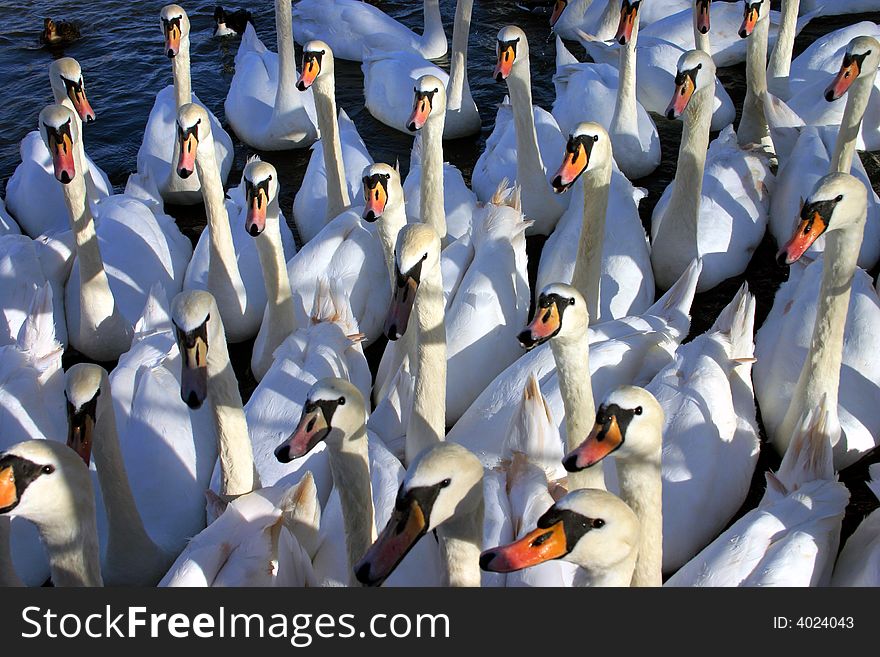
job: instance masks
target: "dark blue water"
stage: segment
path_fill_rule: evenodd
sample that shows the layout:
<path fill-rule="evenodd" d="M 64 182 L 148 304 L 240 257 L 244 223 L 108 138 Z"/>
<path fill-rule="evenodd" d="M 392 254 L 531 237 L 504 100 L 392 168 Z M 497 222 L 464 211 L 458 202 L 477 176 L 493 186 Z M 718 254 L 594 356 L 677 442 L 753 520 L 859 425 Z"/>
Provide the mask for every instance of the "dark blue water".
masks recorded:
<path fill-rule="evenodd" d="M 81 63 L 88 96 L 99 120 L 84 129 L 87 151 L 120 190 L 136 165 L 136 155 L 156 93 L 172 82 L 170 61 L 165 57 L 158 17 L 163 2 L 99 1 L 15 2 L 0 0 L 3 32 L 0 36 L 0 78 L 3 92 L 0 109 L 0 185 L 3 189 L 19 160 L 18 143 L 29 131 L 36 129 L 38 114 L 52 99 L 47 70 L 52 59 L 70 55 Z M 469 84 L 484 121 L 481 135 L 445 144 L 444 157 L 462 170 L 467 180 L 493 126 L 496 108 L 507 88 L 491 79 L 495 55 L 495 38 L 499 29 L 514 22 L 526 31 L 530 42 L 534 102 L 549 110 L 553 100 L 554 43 L 550 36 L 547 13 L 530 13 L 518 8 L 513 0 L 475 0 L 469 48 Z M 238 39 L 213 39 L 213 2 L 181 2 L 191 21 L 191 58 L 193 91 L 224 122 L 223 103 L 231 80 Z M 756 329 L 765 317 L 785 273 L 773 265 L 774 244 L 766 237 L 746 272 L 694 300 L 692 335 L 706 330 L 746 279 L 758 302 Z M 337 102 L 354 121 L 375 160 L 393 163 L 398 159 L 406 172 L 412 138 L 378 123 L 364 108 L 360 64 L 338 61 L 336 67 Z M 655 115 L 663 150 L 662 166 L 650 177 L 635 182 L 651 192 L 639 209 L 646 227 L 654 205 L 674 174 L 681 125 Z M 873 454 L 841 475 L 853 494 L 843 532 L 846 536 L 876 503 L 864 484 L 868 464 L 880 459 Z M 278 169 L 282 187 L 282 208 L 289 208 L 304 173 L 310 151 L 302 150 L 261 154 Z M 81 39 L 64 48 L 45 49 L 38 40 L 45 17 L 80 22 Z M 275 50 L 274 4 L 271 0 L 230 0 L 229 8 L 246 7 L 252 12 L 259 36 L 270 49 Z M 833 17 L 812 22 L 796 40 L 796 54 L 818 36 L 859 20 L 880 21 L 880 14 Z M 420 0 L 370 1 L 417 31 L 421 29 L 422 9 Z M 770 448 L 763 450 L 746 508 L 754 507 L 764 491 L 763 471 L 778 466 L 779 459 Z M 746 85 L 743 66 L 719 69 L 719 75 L 737 106 L 741 105 Z M 195 239 L 205 223 L 201 207 L 171 209 L 185 233 Z M 251 150 L 235 139 L 236 159 L 228 183 L 235 184 Z M 237 348 L 231 352 L 247 395 L 246 370 L 249 354 Z M 456 0 L 441 0 L 441 10 L 450 40 Z M 873 156 L 863 157 L 875 188 L 880 192 L 880 168 Z M 534 260 L 540 249 L 540 241 L 530 240 L 530 255 Z M 540 4 L 540 0 L 521 0 L 522 4 Z M 578 45 L 570 44 L 576 54 L 583 55 Z"/>

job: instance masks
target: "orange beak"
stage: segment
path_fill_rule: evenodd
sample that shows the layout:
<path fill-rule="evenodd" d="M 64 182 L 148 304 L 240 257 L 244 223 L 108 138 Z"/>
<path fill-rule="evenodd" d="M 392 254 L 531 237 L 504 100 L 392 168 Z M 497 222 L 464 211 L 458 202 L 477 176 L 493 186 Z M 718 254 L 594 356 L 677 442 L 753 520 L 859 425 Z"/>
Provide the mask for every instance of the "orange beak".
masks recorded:
<path fill-rule="evenodd" d="M 638 5 L 631 5 L 625 1 L 622 7 L 618 28 L 615 39 L 620 45 L 627 45 L 632 37 L 635 21 L 638 13 Z"/>
<path fill-rule="evenodd" d="M 523 347 L 528 350 L 544 342 L 557 334 L 561 326 L 561 317 L 556 302 L 552 302 L 546 307 L 538 307 L 533 319 L 528 325 L 525 330 L 518 335 L 518 339 Z"/>
<path fill-rule="evenodd" d="M 81 120 L 87 123 L 95 121 L 96 117 L 95 113 L 91 106 L 81 85 L 77 88 L 71 88 L 68 95 Z"/>
<path fill-rule="evenodd" d="M 412 311 L 419 284 L 418 277 L 411 272 L 405 275 L 400 273 L 396 266 L 396 283 L 390 308 L 385 324 L 384 331 L 389 340 L 397 340 L 406 332 Z M 417 266 L 420 272 L 421 262 Z"/>
<path fill-rule="evenodd" d="M 742 38 L 747 38 L 752 32 L 758 20 L 759 15 L 758 6 L 756 5 L 747 5 L 745 7 L 743 22 L 739 31 L 739 36 Z"/>
<path fill-rule="evenodd" d="M 247 232 L 253 237 L 260 235 L 265 230 L 268 202 L 268 198 L 265 189 L 252 187 L 248 190 L 247 199 L 247 210 L 245 227 Z"/>
<path fill-rule="evenodd" d="M 697 7 L 696 24 L 698 31 L 702 34 L 707 34 L 710 30 L 710 0 L 698 0 Z"/>
<path fill-rule="evenodd" d="M 423 127 L 429 117 L 431 109 L 431 100 L 425 95 L 416 92 L 415 100 L 413 110 L 409 120 L 407 123 L 407 127 L 411 132 L 415 132 Z"/>
<path fill-rule="evenodd" d="M 296 83 L 297 90 L 303 91 L 307 90 L 314 82 L 320 71 L 320 66 L 316 58 L 304 55 L 303 69 Z"/>
<path fill-rule="evenodd" d="M 177 329 L 178 345 L 182 360 L 180 389 L 181 399 L 190 409 L 199 409 L 208 396 L 207 345 L 207 329 L 204 325 L 193 333 L 186 333 Z"/>
<path fill-rule="evenodd" d="M 609 455 L 622 444 L 623 438 L 616 417 L 612 415 L 606 424 L 595 423 L 593 430 L 583 442 L 563 458 L 563 465 L 568 472 L 577 472 L 587 468 L 597 463 Z"/>
<path fill-rule="evenodd" d="M 17 504 L 18 500 L 14 471 L 12 465 L 0 470 L 0 513 L 6 512 Z"/>
<path fill-rule="evenodd" d="M 680 81 L 677 80 L 675 91 L 666 111 L 667 118 L 671 120 L 679 118 L 685 110 L 695 90 L 695 86 L 692 78 L 686 74 L 679 74 Z"/>
<path fill-rule="evenodd" d="M 72 409 L 69 405 L 67 446 L 74 450 L 82 459 L 87 467 L 90 463 L 90 459 L 93 441 L 93 434 L 95 423 L 94 415 L 84 410 L 76 413 L 72 413 Z"/>
<path fill-rule="evenodd" d="M 498 82 L 505 80 L 511 73 L 515 58 L 514 49 L 512 45 L 499 45 L 499 49 L 497 61 L 493 74 L 494 79 Z"/>
<path fill-rule="evenodd" d="M 73 153 L 72 140 L 69 132 L 65 132 L 49 131 L 49 149 L 52 155 L 53 161 L 54 173 L 57 180 L 63 184 L 67 184 L 71 182 L 76 174 L 76 168 Z"/>
<path fill-rule="evenodd" d="M 165 26 L 165 48 L 166 54 L 170 59 L 178 55 L 180 46 L 181 38 L 181 31 L 179 26 L 175 23 L 167 23 Z"/>
<path fill-rule="evenodd" d="M 371 586 L 378 586 L 390 575 L 410 550 L 427 531 L 427 521 L 420 505 L 415 499 L 410 499 L 408 504 L 400 506 L 396 504 L 389 521 L 377 539 L 355 567 L 356 578 L 363 584 Z"/>
<path fill-rule="evenodd" d="M 560 558 L 566 555 L 568 551 L 563 522 L 559 521 L 548 528 L 537 528 L 520 539 L 508 545 L 494 548 L 484 551 L 480 557 L 480 566 L 483 570 L 502 573 L 513 572 L 551 560 Z"/>
<path fill-rule="evenodd" d="M 370 186 L 369 181 L 365 181 L 364 188 L 365 208 L 363 217 L 365 221 L 372 223 L 382 216 L 387 202 L 387 195 L 384 186 L 377 180 L 374 186 Z"/>
<path fill-rule="evenodd" d="M 856 79 L 860 73 L 858 61 L 852 60 L 847 65 L 846 60 L 825 92 L 825 99 L 830 102 L 837 100 L 845 94 Z"/>
<path fill-rule="evenodd" d="M 326 437 L 330 430 L 330 426 L 326 422 L 323 411 L 317 406 L 307 411 L 308 405 L 303 410 L 300 421 L 291 436 L 274 450 L 275 456 L 281 463 L 288 463 L 307 454 L 320 442 Z"/>
<path fill-rule="evenodd" d="M 790 265 L 800 259 L 820 235 L 824 233 L 828 226 L 827 222 L 816 209 L 805 207 L 802 211 L 800 221 L 789 241 L 781 248 L 777 256 L 777 261 L 781 264 Z"/>
<path fill-rule="evenodd" d="M 556 0 L 550 19 L 550 26 L 553 27 L 556 23 L 567 6 L 567 0 Z"/>
<path fill-rule="evenodd" d="M 195 164 L 198 145 L 198 139 L 193 131 L 185 136 L 181 136 L 179 162 L 178 160 L 177 173 L 182 179 L 186 179 L 195 172 Z"/>
<path fill-rule="evenodd" d="M 556 193 L 562 193 L 568 189 L 586 169 L 589 161 L 586 151 L 582 143 L 574 143 L 570 142 L 562 163 L 552 181 L 552 185 Z"/>

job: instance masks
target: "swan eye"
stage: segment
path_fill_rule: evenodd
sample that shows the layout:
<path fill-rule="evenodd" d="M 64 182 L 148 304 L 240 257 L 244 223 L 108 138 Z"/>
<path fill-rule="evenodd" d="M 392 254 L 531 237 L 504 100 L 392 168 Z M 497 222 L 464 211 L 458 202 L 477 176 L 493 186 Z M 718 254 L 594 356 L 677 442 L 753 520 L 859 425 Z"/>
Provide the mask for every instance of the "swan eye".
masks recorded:
<path fill-rule="evenodd" d="M 598 142 L 599 138 L 599 136 L 597 135 L 593 135 L 593 140 L 594 142 Z"/>
<path fill-rule="evenodd" d="M 569 297 L 569 305 L 575 305 L 575 300 L 572 296 L 570 299 Z"/>
<path fill-rule="evenodd" d="M 341 396 L 338 400 L 338 405 L 344 405 L 345 403 L 345 398 Z"/>
<path fill-rule="evenodd" d="M 51 474 L 55 471 L 55 467 L 51 465 L 44 465 L 41 470 L 43 474 Z"/>
<path fill-rule="evenodd" d="M 449 478 L 445 478 L 447 479 L 442 480 L 439 485 L 441 488 L 445 488 L 449 486 L 451 483 L 451 479 Z"/>
<path fill-rule="evenodd" d="M 600 518 L 592 519 L 591 526 L 594 529 L 601 529 L 606 524 L 604 520 Z"/>
<path fill-rule="evenodd" d="M 839 202 L 843 200 L 843 195 L 838 195 L 835 199 L 834 198 L 835 202 Z"/>
<path fill-rule="evenodd" d="M 634 413 L 637 415 L 641 415 L 643 411 L 642 407 L 641 406 L 637 406 L 634 410 Z"/>
<path fill-rule="evenodd" d="M 424 261 L 427 259 L 428 255 L 427 251 L 422 257 L 421 260 Z"/>

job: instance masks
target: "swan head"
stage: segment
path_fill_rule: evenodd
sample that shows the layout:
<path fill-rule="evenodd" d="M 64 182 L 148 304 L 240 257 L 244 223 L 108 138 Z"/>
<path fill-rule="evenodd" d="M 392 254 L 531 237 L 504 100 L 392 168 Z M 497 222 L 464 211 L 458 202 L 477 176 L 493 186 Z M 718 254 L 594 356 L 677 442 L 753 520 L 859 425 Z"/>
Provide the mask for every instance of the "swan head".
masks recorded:
<path fill-rule="evenodd" d="M 184 39 L 188 39 L 190 29 L 190 25 L 188 17 L 184 9 L 180 6 L 176 4 L 170 4 L 163 7 L 160 12 L 160 26 L 162 30 L 165 41 L 165 54 L 170 58 L 174 58 L 179 54 L 181 43 Z"/>
<path fill-rule="evenodd" d="M 246 214 L 245 229 L 252 237 L 257 237 L 264 231 L 269 214 L 268 209 L 270 205 L 277 202 L 279 188 L 276 168 L 269 163 L 255 158 L 246 165 L 242 176 L 244 184 L 247 210 Z M 272 214 L 277 217 L 277 212 Z"/>
<path fill-rule="evenodd" d="M 741 38 L 746 38 L 750 36 L 758 22 L 769 18 L 770 4 L 770 0 L 745 0 L 744 9 L 744 19 L 738 33 Z"/>
<path fill-rule="evenodd" d="M 791 238 L 780 250 L 777 256 L 777 263 L 781 265 L 790 265 L 799 259 L 822 234 L 844 229 L 865 222 L 867 210 L 867 190 L 860 180 L 848 174 L 836 172 L 825 176 L 818 181 L 801 209 L 798 223 Z"/>
<path fill-rule="evenodd" d="M 710 10 L 711 0 L 695 0 L 695 18 L 697 30 L 702 34 L 707 34 L 710 30 Z"/>
<path fill-rule="evenodd" d="M 627 45 L 630 41 L 638 23 L 640 4 L 641 0 L 622 0 L 619 23 L 615 37 L 615 41 L 622 45 Z"/>
<path fill-rule="evenodd" d="M 302 70 L 296 84 L 297 90 L 306 91 L 315 81 L 320 76 L 332 78 L 334 74 L 334 59 L 332 51 L 328 44 L 319 40 L 312 40 L 305 44 L 303 48 Z"/>
<path fill-rule="evenodd" d="M 209 324 L 221 322 L 220 315 L 213 295 L 203 290 L 189 290 L 180 293 L 172 300 L 171 315 L 181 356 L 181 397 L 190 409 L 199 409 L 207 397 L 208 389 L 208 356 L 209 342 L 214 338 L 221 339 L 217 334 L 209 335 Z"/>
<path fill-rule="evenodd" d="M 609 162 L 611 157 L 611 140 L 606 130 L 600 124 L 592 122 L 585 122 L 578 125 L 568 139 L 562 163 L 552 181 L 552 187 L 556 193 L 562 193 L 568 190 L 571 186 L 583 173 L 591 168 L 591 164 Z"/>
<path fill-rule="evenodd" d="M 65 392 L 68 427 L 67 445 L 79 455 L 87 466 L 90 462 L 95 427 L 98 422 L 99 408 L 99 399 L 102 387 L 108 383 L 107 372 L 101 366 L 90 363 L 80 363 L 71 367 L 65 374 Z"/>
<path fill-rule="evenodd" d="M 533 319 L 518 336 L 520 343 L 525 349 L 529 350 L 557 336 L 565 338 L 585 335 L 590 321 L 585 299 L 573 286 L 561 283 L 555 283 L 546 286 L 541 292 L 536 303 Z"/>
<path fill-rule="evenodd" d="M 54 104 L 48 106 L 41 111 L 39 118 L 39 127 L 42 140 L 52 157 L 54 172 L 56 179 L 63 184 L 69 184 L 76 176 L 76 159 L 74 153 L 74 148 L 79 139 L 78 125 L 74 118 L 74 114 L 66 106 Z"/>
<path fill-rule="evenodd" d="M 54 61 L 50 66 L 49 71 L 50 83 L 56 98 L 68 98 L 83 122 L 90 123 L 97 118 L 87 98 L 80 64 L 74 58 L 65 57 Z"/>
<path fill-rule="evenodd" d="M 329 377 L 317 381 L 309 391 L 303 407 L 299 422 L 292 435 L 275 449 L 274 454 L 279 462 L 288 463 L 307 454 L 322 441 L 339 443 L 352 435 L 357 428 L 363 428 L 365 420 L 365 409 L 363 397 L 358 388 L 348 381 L 340 378 Z"/>
<path fill-rule="evenodd" d="M 481 569 L 493 572 L 513 572 L 554 559 L 563 559 L 596 573 L 618 568 L 627 561 L 634 562 L 633 557 L 638 548 L 640 528 L 637 517 L 627 504 L 610 492 L 596 489 L 578 489 L 567 494 L 552 506 L 538 519 L 536 528 L 515 542 L 484 551 L 480 557 Z"/>
<path fill-rule="evenodd" d="M 662 408 L 653 395 L 642 388 L 631 386 L 622 386 L 609 394 L 597 410 L 595 425 L 586 439 L 563 459 L 563 465 L 568 472 L 578 472 L 595 464 L 613 453 L 619 459 L 654 460 L 659 463 L 664 415 Z"/>
<path fill-rule="evenodd" d="M 845 51 L 840 70 L 825 91 L 825 99 L 830 102 L 837 100 L 844 94 L 858 77 L 864 76 L 875 75 L 880 62 L 880 42 L 875 38 L 868 36 L 859 36 L 851 40 Z"/>
<path fill-rule="evenodd" d="M 392 302 L 385 324 L 385 333 L 389 340 L 397 340 L 407 331 L 409 321 L 423 276 L 426 271 L 439 270 L 441 243 L 436 231 L 428 225 L 419 223 L 405 225 L 398 233 L 395 250 L 395 277 Z"/>
<path fill-rule="evenodd" d="M 91 475 L 79 456 L 62 443 L 51 440 L 32 440 L 13 445 L 0 454 L 0 514 L 23 517 L 38 525 L 46 525 L 54 523 L 71 524 L 69 499 L 80 499 L 93 504 Z"/>
<path fill-rule="evenodd" d="M 553 8 L 550 18 L 550 23 L 551 29 L 556 24 L 568 5 L 568 0 L 555 0 Z"/>
<path fill-rule="evenodd" d="M 506 26 L 499 31 L 496 42 L 496 54 L 497 60 L 493 75 L 494 79 L 499 82 L 507 79 L 513 70 L 514 66 L 517 62 L 528 62 L 529 54 L 528 42 L 524 31 L 516 26 Z"/>
<path fill-rule="evenodd" d="M 384 163 L 375 163 L 365 168 L 362 177 L 365 205 L 363 219 L 372 224 L 384 214 L 386 207 L 398 205 L 403 199 L 403 193 L 401 185 L 399 172 L 393 167 Z"/>
<path fill-rule="evenodd" d="M 195 171 L 197 155 L 200 144 L 211 135 L 210 117 L 204 107 L 195 103 L 189 103 L 179 107 L 177 119 L 177 134 L 180 151 L 176 171 L 181 178 L 185 179 L 192 175 Z"/>
<path fill-rule="evenodd" d="M 444 85 L 439 79 L 432 75 L 424 75 L 417 80 L 414 89 L 414 101 L 412 113 L 407 123 L 407 130 L 414 132 L 422 128 L 431 116 L 440 116 L 445 118 L 446 104 L 446 90 Z"/>
<path fill-rule="evenodd" d="M 457 515 L 474 514 L 482 500 L 483 467 L 478 458 L 465 448 L 455 443 L 441 442 L 423 451 L 413 460 L 399 488 L 389 522 L 355 568 L 356 579 L 364 584 L 377 587 L 390 575 L 420 538 Z"/>
<path fill-rule="evenodd" d="M 692 50 L 682 54 L 678 61 L 675 79 L 675 90 L 666 111 L 666 117 L 671 120 L 679 118 L 683 114 L 695 92 L 708 88 L 714 95 L 716 68 L 711 56 L 700 50 Z"/>

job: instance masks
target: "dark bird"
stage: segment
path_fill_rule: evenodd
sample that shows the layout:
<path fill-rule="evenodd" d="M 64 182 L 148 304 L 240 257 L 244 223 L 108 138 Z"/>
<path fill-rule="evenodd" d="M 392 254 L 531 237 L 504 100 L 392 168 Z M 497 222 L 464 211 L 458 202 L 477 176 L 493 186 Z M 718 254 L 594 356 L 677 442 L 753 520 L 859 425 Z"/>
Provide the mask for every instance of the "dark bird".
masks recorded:
<path fill-rule="evenodd" d="M 80 31 L 78 25 L 72 22 L 64 21 L 55 22 L 50 18 L 44 18 L 44 28 L 41 34 L 41 42 L 47 45 L 64 45 L 72 42 L 80 37 Z"/>
<path fill-rule="evenodd" d="M 232 12 L 228 12 L 221 6 L 216 6 L 214 14 L 214 18 L 216 25 L 214 36 L 229 36 L 243 33 L 249 21 L 253 26 L 253 20 L 250 12 L 242 9 Z"/>

